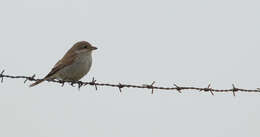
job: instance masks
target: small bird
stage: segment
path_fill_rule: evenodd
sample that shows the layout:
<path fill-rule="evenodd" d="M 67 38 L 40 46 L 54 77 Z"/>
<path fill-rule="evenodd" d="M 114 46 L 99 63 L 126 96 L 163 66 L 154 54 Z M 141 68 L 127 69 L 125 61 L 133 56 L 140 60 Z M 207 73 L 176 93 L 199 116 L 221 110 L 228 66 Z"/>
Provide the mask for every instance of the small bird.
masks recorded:
<path fill-rule="evenodd" d="M 71 49 L 69 49 L 62 59 L 61 59 L 56 63 L 52 69 L 43 79 L 39 80 L 29 86 L 32 87 L 36 85 L 37 85 L 46 80 L 61 79 L 59 80 L 70 81 L 77 81 L 87 74 L 89 71 L 91 67 L 92 63 L 92 51 L 97 49 L 97 48 L 93 46 L 88 42 L 84 41 L 81 41 L 74 44 Z"/>

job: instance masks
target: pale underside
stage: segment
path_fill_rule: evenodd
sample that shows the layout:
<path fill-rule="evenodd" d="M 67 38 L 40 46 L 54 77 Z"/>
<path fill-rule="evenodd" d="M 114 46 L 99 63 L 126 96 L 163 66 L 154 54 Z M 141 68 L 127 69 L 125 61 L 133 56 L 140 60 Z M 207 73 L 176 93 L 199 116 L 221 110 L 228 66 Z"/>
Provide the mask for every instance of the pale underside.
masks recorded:
<path fill-rule="evenodd" d="M 76 58 L 71 64 L 64 67 L 59 70 L 54 74 L 52 75 L 48 78 L 46 79 L 58 79 L 68 81 L 77 81 L 86 75 L 89 71 L 91 67 L 92 63 L 92 58 L 91 54 L 83 55 L 81 55 Z"/>

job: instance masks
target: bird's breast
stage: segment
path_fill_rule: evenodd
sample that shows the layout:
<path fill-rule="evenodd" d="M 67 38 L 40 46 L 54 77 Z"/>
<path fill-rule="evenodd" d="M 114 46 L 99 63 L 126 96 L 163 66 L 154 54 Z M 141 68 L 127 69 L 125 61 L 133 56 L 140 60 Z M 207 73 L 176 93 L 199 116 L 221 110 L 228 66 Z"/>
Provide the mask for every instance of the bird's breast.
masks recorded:
<path fill-rule="evenodd" d="M 78 56 L 71 65 L 66 66 L 64 69 L 59 72 L 59 76 L 58 77 L 63 80 L 69 80 L 76 81 L 80 79 L 88 73 L 91 67 L 92 63 L 92 56 L 90 55 L 81 55 L 83 56 Z"/>

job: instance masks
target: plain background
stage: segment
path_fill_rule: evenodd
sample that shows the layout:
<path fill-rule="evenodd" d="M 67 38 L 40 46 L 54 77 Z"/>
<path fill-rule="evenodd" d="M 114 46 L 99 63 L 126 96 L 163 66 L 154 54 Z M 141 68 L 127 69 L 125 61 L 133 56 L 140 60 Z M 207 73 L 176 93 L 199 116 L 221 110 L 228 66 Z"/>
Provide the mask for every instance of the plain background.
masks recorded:
<path fill-rule="evenodd" d="M 99 82 L 141 84 L 148 84 L 156 80 L 156 85 L 171 86 L 175 83 L 184 86 L 206 87 L 211 82 L 212 87 L 221 89 L 230 88 L 232 83 L 242 88 L 254 89 L 260 87 L 259 71 L 260 67 L 259 59 L 260 31 L 260 2 L 256 0 L 128 0 L 7 0 L 1 0 L 0 9 L 0 69 L 6 69 L 6 74 L 30 76 L 36 74 L 38 78 L 43 77 L 74 43 L 81 40 L 86 40 L 99 48 L 93 55 L 93 65 L 91 71 L 81 80 L 90 81 L 94 76 Z M 234 98 L 231 93 L 216 93 L 214 97 L 209 93 L 193 91 L 185 91 L 181 94 L 175 91 L 162 91 L 156 90 L 152 96 L 150 90 L 134 89 L 123 89 L 123 93 L 120 94 L 118 89 L 106 87 L 95 91 L 93 87 L 83 87 L 80 91 L 76 88 L 46 82 L 33 88 L 28 88 L 29 82 L 24 85 L 23 80 L 13 79 L 4 79 L 4 83 L 0 85 L 0 136 L 5 137 L 157 137 L 197 137 L 260 137 L 260 117 L 260 97 L 258 93 L 238 93 Z"/>

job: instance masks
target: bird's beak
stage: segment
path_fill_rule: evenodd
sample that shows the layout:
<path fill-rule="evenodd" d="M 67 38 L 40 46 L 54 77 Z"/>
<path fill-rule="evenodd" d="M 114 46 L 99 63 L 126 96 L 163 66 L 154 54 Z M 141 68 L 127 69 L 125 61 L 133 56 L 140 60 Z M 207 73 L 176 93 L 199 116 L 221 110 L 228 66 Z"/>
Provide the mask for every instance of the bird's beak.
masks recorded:
<path fill-rule="evenodd" d="M 97 47 L 92 46 L 91 49 L 92 50 L 97 50 Z"/>

